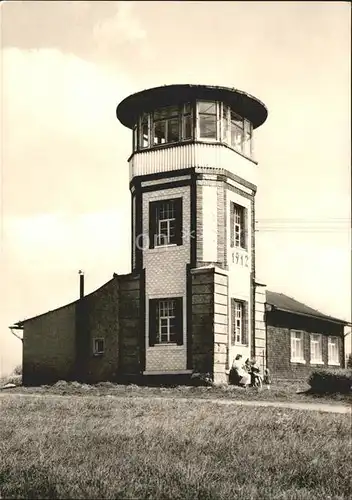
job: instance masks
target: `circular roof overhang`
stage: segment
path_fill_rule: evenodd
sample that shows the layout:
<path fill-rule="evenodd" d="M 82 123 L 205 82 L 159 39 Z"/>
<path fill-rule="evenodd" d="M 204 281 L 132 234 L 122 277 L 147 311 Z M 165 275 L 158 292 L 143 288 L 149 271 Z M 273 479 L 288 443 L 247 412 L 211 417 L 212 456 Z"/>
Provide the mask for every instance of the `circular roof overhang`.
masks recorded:
<path fill-rule="evenodd" d="M 227 104 L 237 113 L 241 116 L 248 119 L 253 125 L 255 129 L 264 123 L 268 114 L 266 106 L 258 99 L 244 92 L 232 88 L 216 86 L 183 84 L 176 85 L 167 85 L 160 87 L 151 88 L 131 95 L 121 101 L 116 110 L 116 115 L 120 122 L 125 126 L 132 129 L 137 122 L 139 116 L 144 112 L 150 112 L 160 107 L 177 105 L 197 99 L 202 100 L 206 100 L 221 101 Z"/>

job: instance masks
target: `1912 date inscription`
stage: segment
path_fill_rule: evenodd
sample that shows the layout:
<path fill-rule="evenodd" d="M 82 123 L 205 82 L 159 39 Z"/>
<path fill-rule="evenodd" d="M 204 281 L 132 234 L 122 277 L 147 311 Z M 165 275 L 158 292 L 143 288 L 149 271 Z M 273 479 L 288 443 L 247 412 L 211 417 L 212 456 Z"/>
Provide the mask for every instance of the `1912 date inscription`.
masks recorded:
<path fill-rule="evenodd" d="M 243 267 L 249 267 L 249 260 L 248 255 L 244 255 L 238 252 L 233 252 L 232 255 L 232 262 L 237 265 L 239 265 Z"/>

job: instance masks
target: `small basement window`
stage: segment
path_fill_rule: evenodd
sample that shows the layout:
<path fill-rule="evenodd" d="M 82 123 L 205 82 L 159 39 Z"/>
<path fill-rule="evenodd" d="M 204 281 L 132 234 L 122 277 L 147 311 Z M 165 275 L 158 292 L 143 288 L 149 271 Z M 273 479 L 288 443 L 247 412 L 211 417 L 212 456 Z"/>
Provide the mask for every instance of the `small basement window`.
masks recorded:
<path fill-rule="evenodd" d="M 105 343 L 103 338 L 94 338 L 93 341 L 93 354 L 96 356 L 101 355 L 104 353 Z"/>

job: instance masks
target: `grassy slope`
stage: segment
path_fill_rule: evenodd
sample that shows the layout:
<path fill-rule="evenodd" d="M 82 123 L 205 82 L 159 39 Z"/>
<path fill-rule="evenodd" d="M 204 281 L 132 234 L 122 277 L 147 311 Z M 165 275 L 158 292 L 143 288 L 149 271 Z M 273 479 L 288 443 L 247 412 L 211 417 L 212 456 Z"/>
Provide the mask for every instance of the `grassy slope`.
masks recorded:
<path fill-rule="evenodd" d="M 348 480 L 352 456 L 350 444 L 350 420 L 349 416 L 262 408 L 225 407 L 216 405 L 151 400 L 137 401 L 112 398 L 71 397 L 6 398 L 1 399 L 0 428 L 0 495 L 6 498 L 101 498 L 204 499 L 217 498 L 311 500 L 319 498 L 348 499 L 352 494 Z"/>

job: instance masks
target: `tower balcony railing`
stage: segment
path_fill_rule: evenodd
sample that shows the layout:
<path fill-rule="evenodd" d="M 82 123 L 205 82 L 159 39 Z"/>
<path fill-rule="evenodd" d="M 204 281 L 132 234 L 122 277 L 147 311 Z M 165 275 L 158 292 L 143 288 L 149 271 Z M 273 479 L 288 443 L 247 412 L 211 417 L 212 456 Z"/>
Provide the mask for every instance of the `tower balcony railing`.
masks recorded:
<path fill-rule="evenodd" d="M 222 144 L 192 142 L 192 143 L 163 146 L 157 149 L 147 150 L 133 153 L 129 160 L 130 180 L 137 176 L 141 176 L 163 172 L 168 172 L 196 167 L 210 168 L 214 169 L 225 170 L 257 186 L 257 173 L 258 167 L 256 162 Z"/>

